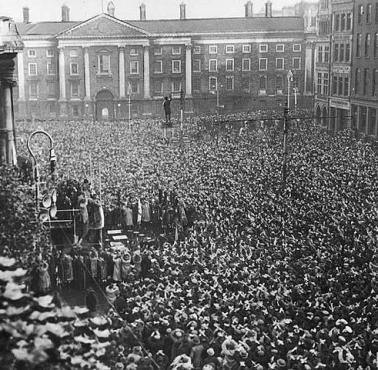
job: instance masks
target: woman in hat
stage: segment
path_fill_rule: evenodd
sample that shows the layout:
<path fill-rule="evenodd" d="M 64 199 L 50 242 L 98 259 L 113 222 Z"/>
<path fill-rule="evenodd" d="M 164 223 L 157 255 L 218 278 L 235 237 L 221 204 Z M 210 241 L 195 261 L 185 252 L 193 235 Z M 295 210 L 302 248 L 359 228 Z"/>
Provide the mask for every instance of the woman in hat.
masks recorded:
<path fill-rule="evenodd" d="M 50 291 L 51 287 L 51 283 L 50 276 L 48 270 L 48 264 L 45 262 L 41 262 L 38 269 L 39 273 L 39 289 L 38 289 L 40 293 L 45 294 Z"/>

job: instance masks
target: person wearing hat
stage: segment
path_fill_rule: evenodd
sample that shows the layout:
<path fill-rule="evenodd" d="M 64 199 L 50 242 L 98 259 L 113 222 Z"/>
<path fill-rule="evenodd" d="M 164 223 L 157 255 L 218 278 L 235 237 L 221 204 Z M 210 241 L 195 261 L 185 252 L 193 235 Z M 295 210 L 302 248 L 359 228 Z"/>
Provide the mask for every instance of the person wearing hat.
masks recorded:
<path fill-rule="evenodd" d="M 89 288 L 88 289 L 86 295 L 86 305 L 90 312 L 93 314 L 96 312 L 98 304 L 98 300 L 97 295 L 93 288 L 91 287 Z"/>
<path fill-rule="evenodd" d="M 184 340 L 184 334 L 183 330 L 177 328 L 170 333 L 170 336 L 173 342 L 172 345 L 171 356 L 171 360 L 172 360 L 178 356 L 182 353 L 184 353 L 181 351 L 182 347 L 183 346 L 181 346 Z"/>
<path fill-rule="evenodd" d="M 77 243 L 79 247 L 85 239 L 89 231 L 89 221 L 88 210 L 87 205 L 88 207 L 88 201 L 85 192 L 79 194 L 78 201 L 79 208 L 80 212 L 80 224 L 82 231 Z"/>
<path fill-rule="evenodd" d="M 125 368 L 123 364 L 121 363 L 123 362 L 118 362 L 114 365 L 114 369 L 117 370 L 124 370 Z"/>
<path fill-rule="evenodd" d="M 169 359 L 167 355 L 165 354 L 163 350 L 158 350 L 160 351 L 157 351 L 154 357 L 155 362 L 156 362 L 159 367 L 159 369 L 165 370 L 168 369 L 169 363 Z"/>
<path fill-rule="evenodd" d="M 141 278 L 143 279 L 148 277 L 152 264 L 150 254 L 151 253 L 147 250 L 142 254 L 141 265 Z"/>
<path fill-rule="evenodd" d="M 208 365 L 212 365 L 215 370 L 218 370 L 220 367 L 220 363 L 218 359 L 215 354 L 215 352 L 213 348 L 209 347 L 206 351 L 202 364 L 203 366 Z"/>
<path fill-rule="evenodd" d="M 200 369 L 202 365 L 202 357 L 204 349 L 204 347 L 198 335 L 194 335 L 190 337 L 192 345 L 190 356 L 195 370 L 196 369 Z"/>

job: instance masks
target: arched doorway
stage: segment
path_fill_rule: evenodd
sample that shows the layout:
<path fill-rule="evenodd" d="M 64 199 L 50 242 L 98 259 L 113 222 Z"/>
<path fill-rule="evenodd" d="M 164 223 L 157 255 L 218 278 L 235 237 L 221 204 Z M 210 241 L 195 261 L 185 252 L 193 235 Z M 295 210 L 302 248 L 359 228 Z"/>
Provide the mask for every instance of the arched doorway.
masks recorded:
<path fill-rule="evenodd" d="M 327 126 L 327 117 L 328 113 L 327 112 L 327 108 L 325 107 L 323 108 L 322 119 L 322 124 L 323 126 Z"/>
<path fill-rule="evenodd" d="M 321 111 L 320 106 L 317 106 L 316 113 L 316 120 L 318 125 L 322 124 L 321 123 Z"/>
<path fill-rule="evenodd" d="M 99 91 L 96 96 L 96 120 L 100 121 L 109 120 L 113 120 L 114 118 L 114 96 L 109 90 L 105 89 L 100 91 Z"/>

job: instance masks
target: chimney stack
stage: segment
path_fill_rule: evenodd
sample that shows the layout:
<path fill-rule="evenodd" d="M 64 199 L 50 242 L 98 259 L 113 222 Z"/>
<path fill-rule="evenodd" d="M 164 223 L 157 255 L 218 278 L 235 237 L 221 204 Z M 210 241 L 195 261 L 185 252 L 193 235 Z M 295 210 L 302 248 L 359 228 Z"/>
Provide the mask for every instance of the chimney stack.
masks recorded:
<path fill-rule="evenodd" d="M 140 19 L 141 21 L 145 21 L 146 19 L 146 6 L 143 2 L 140 6 Z"/>
<path fill-rule="evenodd" d="M 110 16 L 114 17 L 115 15 L 115 7 L 113 2 L 111 1 L 110 1 L 107 6 L 107 12 Z"/>
<path fill-rule="evenodd" d="M 253 17 L 253 5 L 251 0 L 249 0 L 245 5 L 245 17 Z"/>
<path fill-rule="evenodd" d="M 265 17 L 272 17 L 272 4 L 271 0 L 267 0 L 267 2 L 265 4 Z"/>
<path fill-rule="evenodd" d="M 186 18 L 186 6 L 184 2 L 183 1 L 180 5 L 180 20 L 185 20 Z"/>
<path fill-rule="evenodd" d="M 62 11 L 62 20 L 60 21 L 65 22 L 69 22 L 69 13 L 70 9 L 67 7 L 69 6 L 63 5 L 61 9 Z"/>
<path fill-rule="evenodd" d="M 28 24 L 30 22 L 29 17 L 29 8 L 27 7 L 23 7 L 23 23 Z"/>

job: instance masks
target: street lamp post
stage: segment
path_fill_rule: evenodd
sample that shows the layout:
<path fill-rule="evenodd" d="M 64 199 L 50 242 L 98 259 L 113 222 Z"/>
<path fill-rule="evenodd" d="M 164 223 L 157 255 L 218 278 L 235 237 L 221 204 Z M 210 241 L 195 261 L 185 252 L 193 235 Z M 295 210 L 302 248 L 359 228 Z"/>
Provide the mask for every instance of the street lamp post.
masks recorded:
<path fill-rule="evenodd" d="M 287 139 L 289 127 L 289 118 L 288 116 L 289 110 L 286 106 L 284 109 L 284 116 L 283 137 L 283 153 L 282 174 L 282 186 L 284 190 L 286 186 L 287 170 L 287 160 L 288 152 L 287 143 Z"/>
<path fill-rule="evenodd" d="M 287 96 L 287 108 L 290 109 L 290 93 L 291 83 L 293 80 L 293 74 L 291 70 L 289 70 L 287 76 L 288 85 Z"/>
<path fill-rule="evenodd" d="M 35 194 L 36 214 L 38 217 L 39 207 L 39 200 L 40 194 L 39 196 L 40 177 L 37 160 L 35 155 L 32 150 L 30 144 L 31 140 L 38 134 L 44 135 L 49 139 L 50 143 L 49 152 L 50 150 L 49 160 L 50 158 L 50 173 L 54 182 L 54 178 L 56 167 L 56 163 L 57 159 L 55 153 L 52 136 L 46 132 L 42 130 L 37 130 L 32 133 L 29 137 L 27 143 L 27 147 L 30 154 L 33 159 L 33 169 L 35 185 Z"/>
<path fill-rule="evenodd" d="M 296 115 L 297 107 L 297 98 L 298 88 L 296 87 L 293 88 L 294 96 L 294 109 Z"/>
<path fill-rule="evenodd" d="M 132 91 L 130 81 L 128 84 L 128 116 L 129 130 L 131 126 L 131 95 Z"/>

